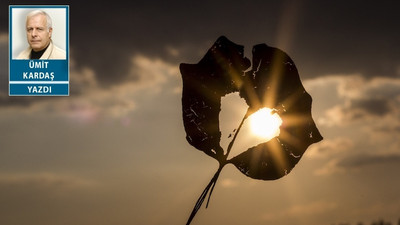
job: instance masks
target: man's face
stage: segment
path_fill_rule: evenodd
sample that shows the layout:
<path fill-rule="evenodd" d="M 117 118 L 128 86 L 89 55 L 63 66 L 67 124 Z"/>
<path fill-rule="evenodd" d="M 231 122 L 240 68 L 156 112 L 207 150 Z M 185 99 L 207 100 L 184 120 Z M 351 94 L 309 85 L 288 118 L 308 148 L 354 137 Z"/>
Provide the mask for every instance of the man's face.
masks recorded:
<path fill-rule="evenodd" d="M 47 29 L 47 21 L 46 16 L 40 14 L 32 17 L 28 19 L 26 25 L 27 39 L 29 44 L 33 50 L 37 52 L 38 51 L 43 50 L 49 44 L 52 32 L 52 29 Z"/>

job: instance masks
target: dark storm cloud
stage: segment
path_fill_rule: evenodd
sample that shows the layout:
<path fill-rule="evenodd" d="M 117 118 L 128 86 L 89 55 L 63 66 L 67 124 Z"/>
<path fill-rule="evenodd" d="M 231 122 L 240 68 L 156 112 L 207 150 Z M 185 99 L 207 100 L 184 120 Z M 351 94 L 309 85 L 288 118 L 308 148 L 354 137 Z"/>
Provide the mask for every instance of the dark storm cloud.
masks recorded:
<path fill-rule="evenodd" d="M 398 10 L 400 6 L 398 2 L 388 1 L 384 1 L 377 4 L 373 1 L 307 1 L 303 15 L 299 23 L 298 41 L 299 47 L 302 51 L 300 59 L 304 67 L 312 70 L 311 73 L 321 74 L 328 73 L 349 73 L 360 72 L 369 76 L 396 76 L 398 65 L 399 67 L 400 52 L 396 47 L 400 36 L 400 32 L 397 28 L 400 17 Z"/>
<path fill-rule="evenodd" d="M 365 167 L 374 167 L 376 170 L 378 166 L 398 166 L 400 162 L 400 155 L 391 153 L 392 154 L 371 154 L 367 153 L 361 154 L 359 153 L 354 155 L 346 157 L 343 157 L 339 159 L 333 159 L 329 162 L 321 169 L 316 171 L 316 174 L 325 175 L 337 172 L 343 172 L 356 171 L 360 169 L 365 169 Z"/>
<path fill-rule="evenodd" d="M 90 1 L 41 1 L 40 4 L 70 4 L 71 46 L 71 54 L 79 66 L 88 66 L 94 69 L 101 84 L 105 86 L 124 81 L 129 71 L 131 58 L 137 53 L 159 57 L 171 63 L 190 62 L 196 63 L 200 57 L 219 35 L 227 35 L 232 41 L 244 45 L 248 53 L 253 45 L 263 42 L 276 47 L 284 39 L 290 42 L 288 49 L 284 49 L 292 56 L 302 72 L 302 77 L 311 77 L 323 74 L 338 73 L 361 72 L 368 75 L 396 76 L 400 59 L 400 51 L 395 47 L 400 39 L 398 3 L 393 1 L 382 1 L 378 3 L 371 1 L 344 1 L 324 2 L 311 0 L 298 2 L 286 1 L 200 1 L 196 2 L 178 1 L 133 1 L 91 2 Z M 8 4 L 27 4 L 21 1 L 2 1 L 0 31 L 7 32 Z M 173 56 L 167 51 L 168 46 L 176 49 L 179 54 Z"/>
<path fill-rule="evenodd" d="M 337 166 L 339 167 L 346 168 L 356 168 L 364 166 L 380 164 L 387 164 L 391 163 L 395 164 L 396 163 L 400 163 L 400 155 L 390 154 L 392 155 L 370 155 L 366 154 L 364 155 L 360 155 L 343 159 L 343 160 L 338 162 Z"/>
<path fill-rule="evenodd" d="M 176 63 L 177 67 L 180 62 L 194 60 L 193 62 L 200 60 L 198 52 L 205 52 L 211 43 L 222 33 L 227 33 L 231 36 L 245 31 L 250 24 L 242 17 L 247 13 L 240 10 L 244 8 L 251 10 L 246 3 L 231 3 L 227 4 L 213 1 L 187 2 L 170 1 L 165 3 L 159 2 L 149 2 L 138 4 L 134 2 L 119 4 L 107 5 L 107 11 L 104 5 L 89 6 L 80 10 L 75 10 L 71 17 L 71 21 L 78 25 L 71 29 L 78 41 L 74 42 L 73 49 L 77 63 L 84 63 L 94 67 L 100 79 L 103 84 L 124 80 L 130 66 L 129 61 L 135 53 L 143 53 L 149 56 L 160 57 L 167 61 Z M 167 50 L 166 46 L 172 46 L 185 55 L 171 57 Z M 276 19 L 272 21 L 265 20 L 264 27 L 271 29 Z M 279 5 L 274 4 L 267 8 L 275 8 Z M 192 52 L 185 51 L 186 48 L 193 48 Z M 277 13 L 273 12 L 273 17 L 277 19 Z"/>
<path fill-rule="evenodd" d="M 390 112 L 391 111 L 390 102 L 389 100 L 385 99 L 364 99 L 360 100 L 357 100 L 352 103 L 352 107 L 355 109 L 358 109 L 369 114 L 378 116 L 382 116 Z"/>
<path fill-rule="evenodd" d="M 396 111 L 394 105 L 399 105 L 396 101 L 392 99 L 377 99 L 373 97 L 369 99 L 368 98 L 364 99 L 354 99 L 348 104 L 340 106 L 337 116 L 342 117 L 342 122 L 346 122 L 346 123 L 358 121 L 365 121 L 378 118 L 382 118 L 387 115 L 391 114 L 392 115 L 396 115 Z"/>
<path fill-rule="evenodd" d="M 332 125 L 345 126 L 352 124 L 361 122 L 365 124 L 373 123 L 375 128 L 382 127 L 380 123 L 396 125 L 399 117 L 400 99 L 400 78 L 376 77 L 369 79 L 364 78 L 360 75 L 342 75 L 340 76 L 327 76 L 314 79 L 314 84 L 310 85 L 311 82 L 307 83 L 307 86 L 313 88 L 312 86 L 322 89 L 327 92 L 315 92 L 323 99 L 331 99 L 325 103 L 329 106 L 325 110 L 325 117 L 321 120 L 324 123 Z M 328 96 L 337 96 L 340 100 L 338 101 Z M 336 91 L 328 90 L 333 87 Z"/>

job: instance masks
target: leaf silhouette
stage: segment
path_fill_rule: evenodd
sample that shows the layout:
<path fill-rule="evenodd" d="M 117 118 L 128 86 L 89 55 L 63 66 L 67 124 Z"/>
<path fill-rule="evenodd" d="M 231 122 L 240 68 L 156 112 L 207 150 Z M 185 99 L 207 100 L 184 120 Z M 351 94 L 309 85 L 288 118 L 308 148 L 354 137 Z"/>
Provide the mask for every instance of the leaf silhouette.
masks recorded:
<path fill-rule="evenodd" d="M 220 145 L 221 133 L 219 127 L 219 113 L 221 109 L 221 98 L 227 94 L 238 91 L 238 81 L 240 81 L 244 70 L 250 66 L 250 62 L 243 54 L 243 46 L 237 45 L 227 39 L 226 37 L 221 36 L 208 51 L 198 64 L 181 64 L 180 69 L 182 76 L 183 83 L 182 106 L 183 120 L 188 142 L 193 146 L 218 160 L 222 160 L 224 152 Z"/>
<path fill-rule="evenodd" d="M 270 47 L 264 44 L 260 44 L 253 47 L 253 66 L 252 70 L 245 73 L 245 85 L 241 88 L 240 93 L 253 112 L 263 107 L 274 108 L 281 118 L 283 122 L 279 136 L 267 142 L 263 143 L 251 148 L 230 160 L 241 172 L 248 176 L 253 178 L 266 180 L 277 179 L 289 173 L 297 163 L 310 144 L 321 141 L 322 137 L 313 120 L 311 114 L 311 108 L 312 98 L 305 90 L 302 84 L 295 64 L 287 54 L 276 48 Z"/>
<path fill-rule="evenodd" d="M 281 50 L 262 44 L 257 45 L 253 47 L 252 69 L 245 73 L 250 66 L 250 62 L 243 54 L 244 47 L 236 44 L 221 35 L 198 64 L 181 64 L 180 69 L 183 81 L 182 104 L 182 112 L 187 141 L 197 149 L 218 160 L 220 165 L 217 171 L 198 199 L 187 223 L 189 225 L 209 192 L 209 200 L 223 166 L 231 162 L 245 175 L 255 179 L 270 180 L 278 179 L 290 172 L 300 159 L 310 144 L 321 141 L 322 137 L 315 125 L 311 115 L 311 107 L 312 99 L 302 85 L 296 66 L 289 56 Z M 227 158 L 245 119 L 254 112 L 265 107 L 273 109 L 281 118 L 283 122 L 279 136 L 251 148 L 229 160 Z M 221 97 L 233 92 L 239 92 L 241 97 L 244 98 L 249 108 L 235 132 L 225 154 L 220 144 L 221 134 L 219 126 L 219 114 L 221 110 Z"/>

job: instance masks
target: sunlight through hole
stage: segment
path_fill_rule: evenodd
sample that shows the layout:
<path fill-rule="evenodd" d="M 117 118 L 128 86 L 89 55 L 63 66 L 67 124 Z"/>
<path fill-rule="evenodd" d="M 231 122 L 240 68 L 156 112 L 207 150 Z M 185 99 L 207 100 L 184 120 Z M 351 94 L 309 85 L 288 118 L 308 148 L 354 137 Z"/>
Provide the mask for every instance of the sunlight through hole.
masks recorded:
<path fill-rule="evenodd" d="M 229 158 L 236 156 L 249 148 L 270 140 L 280 134 L 280 127 L 282 123 L 282 120 L 275 110 L 268 108 L 261 108 L 246 119 L 243 124 L 242 128 L 238 134 L 235 144 L 230 153 Z M 220 123 L 221 139 L 220 143 L 225 152 L 225 154 L 229 144 L 237 131 L 238 126 L 243 117 L 246 113 L 248 106 L 243 98 L 240 97 L 239 93 L 232 93 L 222 97 L 221 102 Z"/>
<path fill-rule="evenodd" d="M 248 119 L 250 120 L 250 127 L 253 134 L 262 138 L 269 139 L 271 139 L 279 135 L 280 131 L 280 127 L 282 123 L 282 120 L 279 115 L 269 108 L 262 108 L 256 112 L 251 115 Z"/>

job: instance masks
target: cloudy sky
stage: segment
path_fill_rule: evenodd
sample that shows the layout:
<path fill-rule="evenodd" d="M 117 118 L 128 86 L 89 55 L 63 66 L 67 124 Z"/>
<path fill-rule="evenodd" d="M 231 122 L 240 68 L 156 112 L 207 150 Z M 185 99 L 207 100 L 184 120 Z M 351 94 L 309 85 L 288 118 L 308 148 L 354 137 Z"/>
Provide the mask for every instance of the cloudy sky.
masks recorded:
<path fill-rule="evenodd" d="M 312 145 L 299 163 L 289 175 L 276 181 L 260 181 L 247 178 L 231 165 L 224 168 L 215 189 L 208 209 L 201 209 L 191 224 L 230 225 L 248 224 L 313 225 L 363 222 L 368 224 L 381 218 L 394 224 L 400 219 L 400 178 L 400 55 L 399 40 L 400 4 L 396 1 L 208 1 L 95 1 L 51 1 L 51 4 L 70 4 L 70 73 L 71 93 L 69 97 L 8 97 L 8 5 L 28 4 L 24 1 L 1 1 L 0 7 L 0 224 L 50 224 L 54 225 L 69 224 L 79 225 L 138 224 L 185 224 L 196 200 L 218 167 L 218 162 L 186 143 L 181 114 L 181 93 L 182 85 L 179 69 L 179 63 L 197 63 L 220 35 L 224 35 L 234 42 L 245 46 L 245 54 L 251 58 L 251 49 L 254 44 L 264 43 L 281 49 L 288 53 L 296 64 L 305 88 L 313 98 L 313 117 L 324 138 L 322 142 Z M 233 100 L 221 109 L 227 112 L 226 121 L 235 121 L 234 116 L 239 115 L 240 101 Z M 38 1 L 34 4 L 46 4 L 46 1 Z"/>

